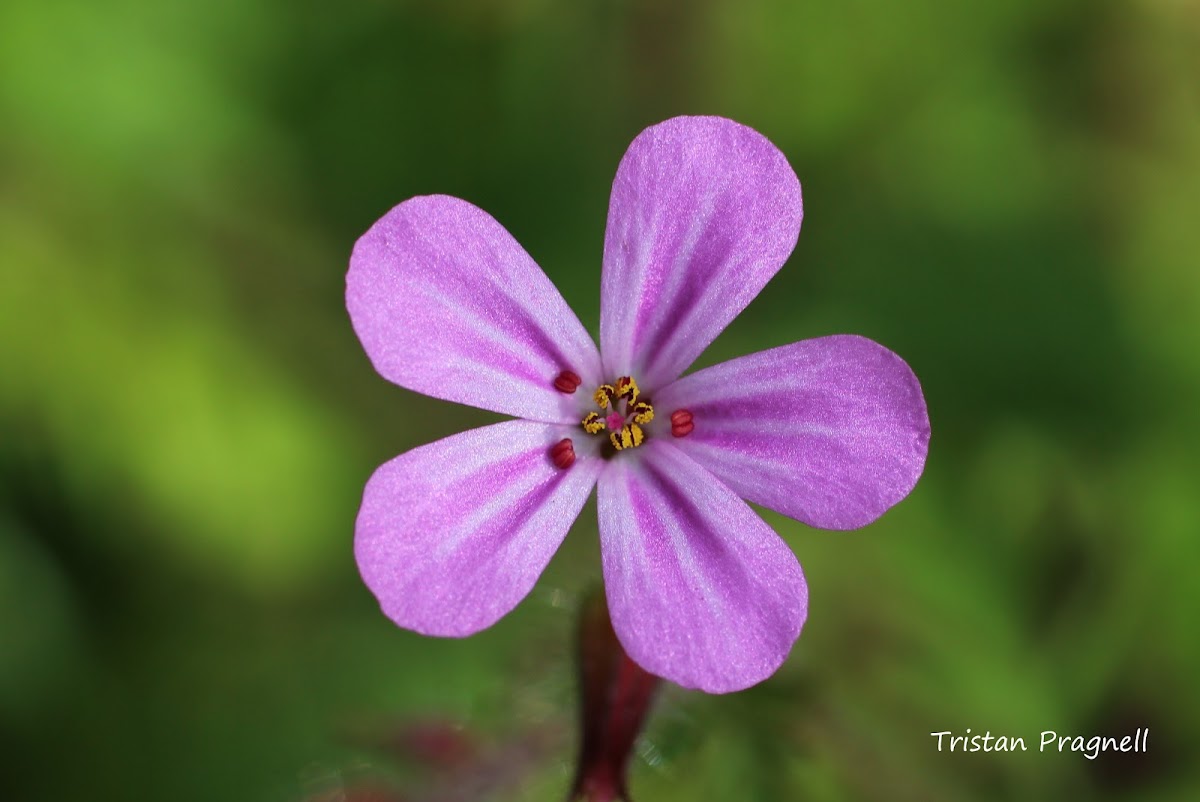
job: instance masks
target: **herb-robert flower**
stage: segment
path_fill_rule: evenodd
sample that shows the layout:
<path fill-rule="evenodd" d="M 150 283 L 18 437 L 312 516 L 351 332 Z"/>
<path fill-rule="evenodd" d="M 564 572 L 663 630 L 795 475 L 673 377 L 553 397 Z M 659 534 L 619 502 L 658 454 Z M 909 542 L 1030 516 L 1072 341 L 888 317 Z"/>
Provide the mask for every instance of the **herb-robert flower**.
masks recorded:
<path fill-rule="evenodd" d="M 782 153 L 758 132 L 722 117 L 678 117 L 648 128 L 635 139 L 618 167 L 610 203 L 602 264 L 600 350 L 543 271 L 496 220 L 466 201 L 446 196 L 415 197 L 392 209 L 357 241 L 351 258 L 345 298 L 353 326 L 374 366 L 385 378 L 410 390 L 519 418 L 465 432 L 409 451 L 380 467 L 368 481 L 356 525 L 355 554 L 363 578 L 395 624 L 429 635 L 463 637 L 492 625 L 528 594 L 596 486 L 604 581 L 614 630 L 628 654 L 645 669 L 684 686 L 717 693 L 742 689 L 769 677 L 787 657 L 807 615 L 807 585 L 794 553 L 745 502 L 750 501 L 822 529 L 851 529 L 867 525 L 908 494 L 923 470 L 930 432 L 920 383 L 902 359 L 869 339 L 848 335 L 827 336 L 755 353 L 681 377 L 684 371 L 778 271 L 796 245 L 802 217 L 801 185 Z"/>

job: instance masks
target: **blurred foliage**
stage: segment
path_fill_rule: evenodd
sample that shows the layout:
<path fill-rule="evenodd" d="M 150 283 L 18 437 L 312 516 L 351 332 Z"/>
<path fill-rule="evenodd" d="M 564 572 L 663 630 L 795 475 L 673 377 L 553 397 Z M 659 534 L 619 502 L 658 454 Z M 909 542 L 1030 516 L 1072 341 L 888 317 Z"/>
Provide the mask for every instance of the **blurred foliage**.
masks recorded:
<path fill-rule="evenodd" d="M 666 692 L 641 746 L 631 785 L 639 800 L 1177 800 L 1197 798 L 1193 751 L 1199 741 L 1200 461 L 1200 227 L 1200 9 L 1190 0 L 1019 0 L 985 3 L 911 2 L 428 0 L 341 3 L 6 0 L 0 12 L 0 796 L 23 800 L 336 800 L 357 787 L 429 787 L 429 779 L 362 734 L 429 720 L 461 722 L 474 739 L 539 747 L 480 798 L 562 799 L 575 747 L 570 635 L 580 591 L 599 576 L 594 515 L 589 507 L 532 597 L 492 630 L 465 641 L 432 641 L 392 628 L 358 580 L 350 551 L 361 485 L 375 466 L 398 452 L 493 417 L 406 393 L 373 374 L 342 308 L 343 273 L 352 241 L 386 209 L 415 193 L 455 193 L 489 210 L 527 247 L 594 331 L 607 188 L 624 147 L 642 127 L 678 113 L 723 113 L 759 129 L 787 153 L 805 188 L 805 227 L 795 257 L 701 363 L 824 333 L 861 332 L 902 353 L 923 380 L 935 432 L 926 476 L 910 498 L 865 532 L 821 533 L 765 512 L 801 558 L 811 585 L 811 619 L 787 666 L 769 683 L 735 696 Z M 1042 729 L 1089 735 L 1152 728 L 1148 755 L 938 754 L 928 732 L 970 729 L 1036 739 Z"/>

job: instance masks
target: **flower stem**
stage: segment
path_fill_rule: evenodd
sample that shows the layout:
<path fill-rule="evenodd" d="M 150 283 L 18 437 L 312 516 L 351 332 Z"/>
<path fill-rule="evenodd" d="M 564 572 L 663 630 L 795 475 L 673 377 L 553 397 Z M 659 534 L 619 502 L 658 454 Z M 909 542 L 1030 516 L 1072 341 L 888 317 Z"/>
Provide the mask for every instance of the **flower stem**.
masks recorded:
<path fill-rule="evenodd" d="M 626 787 L 626 771 L 633 747 L 642 727 L 660 680 L 642 669 L 627 656 L 613 630 L 603 591 L 598 589 L 587 596 L 581 608 L 578 636 L 578 661 L 581 698 L 581 744 L 577 772 L 571 795 L 576 802 L 629 802 L 630 798 Z"/>

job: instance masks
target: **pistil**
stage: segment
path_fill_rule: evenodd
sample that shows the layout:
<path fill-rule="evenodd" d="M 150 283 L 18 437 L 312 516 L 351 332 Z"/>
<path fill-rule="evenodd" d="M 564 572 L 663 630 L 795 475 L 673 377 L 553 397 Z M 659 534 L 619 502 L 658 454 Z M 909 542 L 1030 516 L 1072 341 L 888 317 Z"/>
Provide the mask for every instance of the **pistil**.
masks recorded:
<path fill-rule="evenodd" d="M 639 447 L 646 440 L 646 433 L 642 427 L 654 419 L 654 411 L 650 402 L 640 397 L 640 390 L 635 380 L 625 375 L 612 384 L 603 384 L 593 393 L 593 399 L 601 411 L 590 411 L 580 422 L 587 434 L 595 435 L 607 430 L 610 444 L 617 451 Z"/>

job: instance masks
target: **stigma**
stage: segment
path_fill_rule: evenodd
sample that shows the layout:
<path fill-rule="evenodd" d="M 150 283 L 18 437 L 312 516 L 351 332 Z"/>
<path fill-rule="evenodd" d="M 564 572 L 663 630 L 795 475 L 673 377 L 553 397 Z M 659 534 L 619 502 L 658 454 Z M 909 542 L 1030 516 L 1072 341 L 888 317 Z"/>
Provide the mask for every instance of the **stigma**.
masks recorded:
<path fill-rule="evenodd" d="M 592 397 L 599 411 L 590 411 L 581 421 L 581 426 L 588 435 L 599 435 L 607 430 L 609 443 L 618 451 L 639 447 L 645 442 L 647 435 L 643 427 L 654 419 L 654 410 L 649 401 L 641 397 L 640 389 L 633 377 L 623 376 L 612 384 L 603 384 L 594 392 Z"/>

